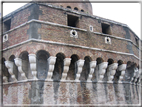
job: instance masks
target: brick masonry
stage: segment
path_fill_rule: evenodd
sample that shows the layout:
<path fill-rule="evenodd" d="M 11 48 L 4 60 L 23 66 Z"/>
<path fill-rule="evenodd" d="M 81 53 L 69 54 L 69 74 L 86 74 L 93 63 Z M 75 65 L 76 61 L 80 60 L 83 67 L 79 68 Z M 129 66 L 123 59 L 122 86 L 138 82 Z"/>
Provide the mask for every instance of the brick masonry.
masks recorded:
<path fill-rule="evenodd" d="M 34 4 L 34 3 L 8 16 L 4 17 L 4 21 L 9 18 L 11 19 L 11 29 L 3 34 L 8 34 L 8 41 L 3 43 L 3 57 L 6 61 L 11 60 L 14 64 L 14 58 L 21 58 L 23 62 L 27 62 L 20 66 L 29 68 L 23 69 L 23 73 L 26 73 L 27 80 L 28 81 L 23 81 L 19 79 L 22 73 L 18 71 L 18 68 L 15 64 L 14 74 L 18 80 L 18 82 L 11 82 L 11 78 L 7 68 L 3 61 L 2 65 L 6 67 L 2 69 L 7 73 L 8 83 L 3 83 L 3 103 L 5 106 L 10 104 L 14 106 L 20 105 L 26 106 L 37 105 L 37 104 L 41 106 L 45 105 L 52 106 L 90 106 L 115 105 L 120 106 L 125 105 L 127 106 L 135 104 L 138 106 L 140 105 L 140 84 L 135 84 L 130 81 L 134 76 L 135 68 L 140 68 L 139 61 L 139 45 L 136 40 L 136 35 L 128 27 L 124 26 L 120 23 L 116 24 L 118 22 L 107 21 L 103 18 L 94 16 L 92 14 L 92 9 L 91 4 L 86 3 L 82 4 L 71 4 L 71 9 L 65 8 L 71 3 L 67 4 L 59 3 L 54 5 L 43 3 L 42 4 L 38 3 Z M 55 81 L 42 79 L 35 80 L 31 79 L 34 70 L 38 72 L 36 76 L 42 75 L 45 77 L 49 76 L 49 72 L 46 70 L 52 66 L 54 69 L 53 65 L 57 65 L 57 70 L 60 70 L 60 73 L 53 71 L 53 77 L 55 74 L 55 80 L 59 75 L 61 76 L 63 72 L 61 68 L 57 63 L 53 64 L 53 61 L 50 65 L 46 64 L 50 56 L 57 57 L 58 53 L 62 53 L 65 58 L 71 58 L 72 55 L 76 55 L 77 59 L 74 60 L 85 59 L 86 56 L 90 58 L 90 61 L 95 61 L 99 58 L 102 58 L 103 62 L 111 62 L 108 60 L 112 59 L 114 61 L 111 63 L 118 63 L 121 59 L 122 63 L 120 64 L 127 64 L 126 73 L 124 77 L 124 81 L 121 83 L 113 82 L 115 83 L 110 83 L 106 81 L 101 82 L 95 81 L 87 82 L 70 80 L 60 81 L 61 80 Z M 79 18 L 77 27 L 69 27 L 67 18 L 68 14 L 71 15 L 76 16 Z M 102 31 L 101 23 L 105 23 L 110 24 L 111 34 L 103 34 Z M 70 37 L 70 30 L 76 30 L 79 38 Z M 37 60 L 29 64 L 29 55 L 34 54 L 36 55 L 35 60 Z M 111 41 L 111 44 L 105 44 L 105 37 L 110 37 Z M 35 64 L 37 68 L 36 69 L 30 68 L 30 64 Z M 66 74 L 69 76 L 76 73 L 76 70 L 70 74 L 71 70 Z M 39 65 L 37 64 L 41 62 L 41 68 L 45 66 L 46 68 L 39 70 Z M 93 33 L 89 29 L 89 25 L 93 26 Z M 55 61 L 60 63 L 60 58 L 58 57 Z M 74 7 L 76 7 L 80 10 L 76 11 L 75 12 Z M 96 69 L 95 67 L 93 76 L 97 76 L 94 73 Z M 85 69 L 82 74 L 80 74 L 84 76 Z M 84 12 L 81 12 L 81 9 L 84 9 Z M 106 76 L 107 72 L 103 75 Z M 88 6 L 90 8 L 87 10 Z M 63 66 L 63 61 L 61 65 Z M 122 74 L 120 72 L 119 76 Z M 27 76 L 30 74 L 30 77 Z M 15 73 L 17 70 L 17 74 Z M 29 74 L 26 72 L 30 72 Z M 133 68 L 130 70 L 128 69 Z"/>

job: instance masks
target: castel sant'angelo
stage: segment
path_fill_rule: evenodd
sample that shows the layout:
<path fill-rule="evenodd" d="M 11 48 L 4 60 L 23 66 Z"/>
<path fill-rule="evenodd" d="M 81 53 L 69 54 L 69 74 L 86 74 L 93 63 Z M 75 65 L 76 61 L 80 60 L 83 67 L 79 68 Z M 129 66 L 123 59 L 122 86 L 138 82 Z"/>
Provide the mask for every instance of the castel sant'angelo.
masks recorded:
<path fill-rule="evenodd" d="M 141 41 L 137 35 L 125 24 L 93 15 L 91 3 L 87 0 L 77 0 L 77 2 L 70 0 L 66 0 L 66 2 L 60 2 L 56 0 L 56 3 L 52 1 L 37 1 L 35 0 L 27 4 L 2 18 L 3 31 L 2 36 L 2 56 L 1 60 L 2 82 L 2 99 L 3 106 L 19 106 L 23 107 L 30 106 L 37 106 L 42 107 L 51 106 L 83 106 L 87 107 L 104 106 L 131 106 L 135 107 L 141 105 L 141 68 L 140 61 Z"/>

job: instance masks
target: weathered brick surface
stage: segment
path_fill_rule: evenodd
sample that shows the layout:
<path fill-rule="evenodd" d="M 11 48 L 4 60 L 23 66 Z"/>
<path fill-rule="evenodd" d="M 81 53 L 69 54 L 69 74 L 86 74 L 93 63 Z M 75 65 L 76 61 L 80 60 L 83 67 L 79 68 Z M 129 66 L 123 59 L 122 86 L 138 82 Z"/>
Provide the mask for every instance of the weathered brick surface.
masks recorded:
<path fill-rule="evenodd" d="M 53 25 L 37 22 L 28 23 L 21 27 L 12 31 L 8 32 L 9 40 L 2 44 L 4 49 L 3 54 L 3 58 L 9 60 L 10 56 L 13 55 L 21 58 L 21 53 L 26 52 L 29 54 L 33 54 L 37 55 L 38 51 L 43 50 L 49 53 L 49 56 L 54 56 L 55 58 L 57 54 L 60 53 L 64 54 L 65 58 L 71 58 L 72 55 L 77 55 L 78 59 L 83 59 L 88 55 L 92 61 L 96 61 L 96 59 L 101 57 L 105 63 L 111 58 L 116 64 L 121 59 L 125 65 L 129 61 L 133 62 L 139 65 L 139 60 L 133 56 L 109 52 L 107 51 L 87 49 L 83 47 L 71 46 L 67 45 L 69 44 L 83 46 L 108 50 L 121 52 L 134 54 L 138 57 L 139 55 L 137 46 L 133 45 L 135 44 L 137 45 L 134 34 L 126 27 L 114 24 L 107 22 L 111 28 L 111 34 L 115 36 L 123 38 L 132 40 L 133 44 L 131 42 L 111 37 L 111 44 L 106 44 L 105 39 L 108 35 L 97 34 L 89 31 L 89 25 L 93 26 L 93 31 L 102 33 L 101 23 L 103 23 L 103 20 L 90 17 L 89 15 L 86 16 L 82 14 L 63 10 L 62 8 L 58 9 L 53 7 L 46 6 L 41 4 L 34 4 L 14 14 L 11 20 L 11 29 L 12 29 L 32 19 L 60 24 L 66 26 L 62 27 L 61 26 Z M 4 104 L 43 104 L 51 106 L 56 105 L 64 104 L 68 105 L 75 104 L 93 104 L 91 105 L 98 104 L 138 104 L 140 100 L 138 96 L 140 91 L 137 85 L 127 83 L 117 84 L 110 83 L 80 82 L 73 82 L 69 81 L 67 82 L 47 81 L 42 80 L 38 81 L 35 81 L 19 83 L 9 84 L 5 84 L 3 88 L 3 92 Z M 67 27 L 67 14 L 71 13 L 79 16 L 79 20 L 78 27 L 82 29 L 86 29 L 87 31 L 77 29 L 78 38 L 70 37 L 70 31 L 75 28 L 71 28 Z M 32 38 L 39 40 L 52 41 L 54 42 L 65 43 L 65 45 L 51 43 L 39 42 L 32 41 L 6 50 L 6 48 L 25 41 Z M 79 11 L 83 7 L 79 4 L 71 4 L 71 7 L 78 5 Z M 68 72 L 67 75 L 71 75 L 75 73 Z M 69 4 L 64 4 L 63 6 L 64 8 Z M 126 70 L 126 73 L 129 73 L 129 70 Z M 134 72 L 130 72 L 132 77 L 133 73 Z M 86 5 L 84 5 L 85 9 L 87 8 Z M 62 4 L 56 4 L 60 6 Z M 38 74 L 42 73 L 38 71 Z M 36 56 L 37 60 L 39 58 Z M 27 70 L 31 71 L 29 68 Z"/>
<path fill-rule="evenodd" d="M 124 62 L 122 63 L 127 63 L 129 61 L 134 62 L 138 64 L 139 61 L 135 57 L 126 55 L 111 53 L 110 55 L 110 52 L 105 52 L 93 50 L 84 49 L 80 48 L 76 48 L 72 47 L 59 45 L 49 44 L 33 42 L 29 42 L 31 43 L 25 44 L 24 45 L 11 49 L 10 49 L 4 52 L 3 56 L 7 61 L 12 54 L 16 56 L 16 57 L 20 57 L 19 56 L 22 52 L 26 51 L 30 54 L 35 54 L 40 50 L 44 50 L 48 52 L 49 52 L 50 56 L 56 56 L 56 54 L 60 53 L 60 52 L 64 54 L 67 57 L 65 58 L 69 58 L 74 54 L 75 54 L 79 56 L 79 59 L 84 59 L 86 55 L 87 56 L 90 56 L 94 61 L 99 57 L 101 57 L 106 63 L 110 57 L 112 60 L 113 58 L 114 62 L 118 62 L 116 61 L 121 60 Z"/>
<path fill-rule="evenodd" d="M 27 34 L 27 30 L 29 29 L 29 25 L 25 25 L 27 26 L 24 26 L 20 28 L 8 33 L 8 41 L 4 42 L 3 45 L 3 49 L 8 47 L 22 42 L 28 40 L 29 36 Z"/>
<path fill-rule="evenodd" d="M 12 29 L 28 21 L 28 16 L 29 18 L 30 14 L 29 8 L 26 8 L 22 10 L 13 15 L 13 17 L 11 19 L 11 29 Z"/>

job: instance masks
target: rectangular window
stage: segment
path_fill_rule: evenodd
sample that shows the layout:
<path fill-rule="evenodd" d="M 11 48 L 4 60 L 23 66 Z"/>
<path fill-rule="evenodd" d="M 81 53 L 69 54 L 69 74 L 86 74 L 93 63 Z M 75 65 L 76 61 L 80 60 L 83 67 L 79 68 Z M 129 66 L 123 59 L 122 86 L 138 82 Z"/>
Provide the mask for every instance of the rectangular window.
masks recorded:
<path fill-rule="evenodd" d="M 4 21 L 4 28 L 3 29 L 5 33 L 7 31 L 10 30 L 11 26 L 11 19 Z"/>
<path fill-rule="evenodd" d="M 75 27 L 79 27 L 79 17 L 71 15 L 68 15 L 67 18 L 68 22 L 68 26 Z"/>
<path fill-rule="evenodd" d="M 111 34 L 110 24 L 109 26 L 109 24 L 101 23 L 102 29 L 102 33 L 107 34 Z"/>

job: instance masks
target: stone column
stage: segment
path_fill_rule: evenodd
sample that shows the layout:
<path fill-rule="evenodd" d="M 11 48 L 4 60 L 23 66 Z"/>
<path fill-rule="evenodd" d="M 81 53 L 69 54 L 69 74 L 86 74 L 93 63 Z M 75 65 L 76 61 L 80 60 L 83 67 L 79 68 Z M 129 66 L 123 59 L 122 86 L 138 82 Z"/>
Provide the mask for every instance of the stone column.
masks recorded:
<path fill-rule="evenodd" d="M 77 64 L 77 68 L 76 79 L 74 80 L 79 81 L 80 75 L 82 71 L 82 68 L 84 64 L 84 60 L 80 59 L 75 63 Z"/>
<path fill-rule="evenodd" d="M 115 72 L 116 74 L 116 70 L 118 66 L 118 63 L 114 63 L 110 65 L 109 64 L 107 71 L 107 81 L 112 82 L 112 81 L 114 77 Z"/>
<path fill-rule="evenodd" d="M 5 61 L 5 65 L 8 69 L 8 73 L 9 72 L 11 76 L 12 82 L 16 82 L 17 80 L 14 73 L 13 74 L 13 69 L 14 63 L 10 61 Z"/>
<path fill-rule="evenodd" d="M 22 67 L 22 59 L 18 58 L 13 59 L 15 60 L 15 63 L 18 68 L 19 72 L 20 72 L 21 76 L 20 80 L 27 80 L 27 77 L 25 76 L 25 72 L 23 72 Z"/>
<path fill-rule="evenodd" d="M 52 78 L 54 67 L 56 61 L 56 57 L 52 56 L 51 56 L 47 59 L 48 63 L 48 74 L 46 80 L 52 80 Z"/>
<path fill-rule="evenodd" d="M 92 77 L 93 77 L 94 69 L 96 66 L 96 61 L 91 61 L 90 64 L 90 73 L 89 73 L 87 81 L 91 81 Z"/>
<path fill-rule="evenodd" d="M 97 64 L 98 70 L 96 71 L 97 73 L 97 81 L 102 81 L 104 77 L 104 75 L 106 71 L 107 65 L 108 67 L 108 62 L 104 62 L 100 63 L 98 66 Z"/>
<path fill-rule="evenodd" d="M 118 66 L 118 68 L 117 68 L 120 73 L 121 71 L 121 76 L 120 74 L 119 78 L 118 82 L 121 83 L 122 83 L 123 78 L 125 74 L 126 66 L 126 64 L 121 64 L 123 65 Z"/>
<path fill-rule="evenodd" d="M 68 69 L 69 71 L 69 67 L 71 60 L 71 58 L 65 58 L 64 61 L 64 66 L 62 76 L 61 80 L 66 80 Z"/>
<path fill-rule="evenodd" d="M 29 59 L 30 67 L 32 74 L 33 77 L 31 78 L 37 80 L 37 76 L 36 65 L 36 55 L 34 54 L 29 54 Z"/>

